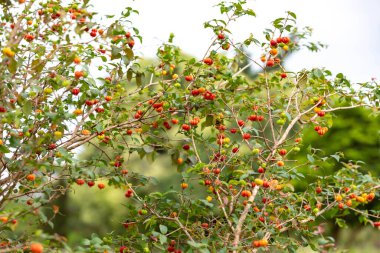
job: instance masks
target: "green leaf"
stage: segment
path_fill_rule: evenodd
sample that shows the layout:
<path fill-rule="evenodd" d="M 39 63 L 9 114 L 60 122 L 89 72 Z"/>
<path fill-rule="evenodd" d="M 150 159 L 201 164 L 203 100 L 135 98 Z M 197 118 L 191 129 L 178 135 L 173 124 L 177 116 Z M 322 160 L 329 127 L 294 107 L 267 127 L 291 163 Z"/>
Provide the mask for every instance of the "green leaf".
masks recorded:
<path fill-rule="evenodd" d="M 143 148 L 146 153 L 152 153 L 154 151 L 154 147 L 149 145 L 144 145 Z"/>
<path fill-rule="evenodd" d="M 126 54 L 126 55 L 130 61 L 132 61 L 134 57 L 134 55 L 133 51 L 129 48 L 125 48 L 124 51 Z"/>
<path fill-rule="evenodd" d="M 17 70 L 17 60 L 16 62 L 13 58 L 9 61 L 11 62 L 8 64 L 8 69 L 11 74 L 15 74 Z"/>
<path fill-rule="evenodd" d="M 338 218 L 336 218 L 335 223 L 341 228 L 347 228 L 347 224 L 346 224 L 345 220 Z"/>
<path fill-rule="evenodd" d="M 312 163 L 316 162 L 315 161 L 314 157 L 312 155 L 308 154 L 307 155 L 307 159 Z"/>
<path fill-rule="evenodd" d="M 333 157 L 338 163 L 340 159 L 340 156 L 338 155 L 331 155 L 332 159 Z"/>
<path fill-rule="evenodd" d="M 158 235 L 158 236 L 161 244 L 165 244 L 167 241 L 167 237 L 165 235 L 161 234 Z"/>
<path fill-rule="evenodd" d="M 296 14 L 294 12 L 288 11 L 288 14 L 294 18 L 295 20 L 297 18 Z"/>
<path fill-rule="evenodd" d="M 159 227 L 161 233 L 163 234 L 167 234 L 168 230 L 167 226 L 160 224 Z"/>
<path fill-rule="evenodd" d="M 132 69 L 128 69 L 127 74 L 127 80 L 130 81 L 131 81 L 132 77 L 133 77 L 133 73 Z"/>
<path fill-rule="evenodd" d="M 137 73 L 136 76 L 136 82 L 137 86 L 141 86 L 142 84 L 142 73 Z"/>
<path fill-rule="evenodd" d="M 201 125 L 202 130 L 207 127 L 210 126 L 212 126 L 214 123 L 214 119 L 213 115 L 208 115 L 207 114 L 206 119 Z"/>
<path fill-rule="evenodd" d="M 10 151 L 6 146 L 2 145 L 0 145 L 0 153 L 6 154 L 4 153 L 9 153 Z"/>
<path fill-rule="evenodd" d="M 196 249 L 207 248 L 207 244 L 194 242 L 192 241 L 187 241 L 187 244 Z"/>
<path fill-rule="evenodd" d="M 121 57 L 120 53 L 122 50 L 122 49 L 117 47 L 113 45 L 111 47 L 111 60 L 118 59 Z"/>

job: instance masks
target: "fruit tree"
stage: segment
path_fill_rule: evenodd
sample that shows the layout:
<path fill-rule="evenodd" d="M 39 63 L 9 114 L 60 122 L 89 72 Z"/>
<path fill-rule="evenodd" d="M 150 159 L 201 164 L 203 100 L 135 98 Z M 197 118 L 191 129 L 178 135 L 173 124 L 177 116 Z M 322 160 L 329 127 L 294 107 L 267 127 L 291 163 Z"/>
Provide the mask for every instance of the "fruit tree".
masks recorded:
<path fill-rule="evenodd" d="M 289 53 L 305 48 L 317 52 L 324 44 L 309 42 L 310 28 L 301 29 L 296 26 L 296 14 L 290 11 L 273 21 L 263 35 L 254 34 L 242 41 L 236 41 L 228 26 L 242 17 L 255 17 L 255 12 L 247 7 L 245 0 L 222 1 L 217 5 L 223 18 L 209 20 L 204 26 L 213 38 L 202 59 L 185 57 L 175 43 L 173 35 L 157 49 L 157 62 L 145 66 L 136 48 L 144 41 L 130 19 L 139 13 L 130 6 L 116 16 L 101 16 L 91 11 L 91 0 L 13 0 L 2 2 L 0 36 L 1 55 L 0 100 L 0 242 L 0 252 L 69 252 L 69 246 L 60 235 L 16 233 L 13 227 L 30 225 L 22 217 L 35 217 L 29 221 L 51 225 L 60 208 L 51 202 L 71 190 L 71 186 L 124 189 L 128 215 L 119 225 L 125 227 L 125 234 L 90 238 L 74 252 L 225 252 L 293 251 L 302 246 L 328 251 L 334 245 L 332 238 L 316 239 L 322 236 L 316 228 L 326 217 L 342 224 L 347 214 L 354 213 L 364 225 L 380 227 L 380 211 L 368 210 L 366 204 L 379 198 L 380 180 L 369 174 L 362 163 L 345 159 L 342 152 L 326 155 L 323 150 L 302 146 L 302 129 L 313 128 L 320 138 L 328 138 L 328 131 L 333 125 L 335 111 L 363 107 L 370 108 L 375 116 L 378 112 L 380 89 L 375 79 L 364 83 L 352 83 L 341 73 L 334 75 L 327 69 L 305 69 L 297 73 L 286 70 L 282 61 Z M 129 164 L 129 156 L 137 152 L 142 159 L 153 159 L 158 156 L 169 156 L 182 178 L 167 192 L 147 192 L 143 190 L 159 181 L 136 172 Z M 308 149 L 307 162 L 299 162 L 291 157 L 301 149 Z M 306 191 L 298 192 L 293 185 L 306 178 L 312 182 Z M 87 159 L 81 159 L 78 153 L 85 147 L 93 147 L 97 152 Z M 319 169 L 327 163 L 335 165 L 337 173 L 325 175 Z M 251 78 L 242 73 L 249 68 L 258 69 L 257 77 Z M 252 56 L 246 53 L 251 48 L 261 49 L 262 55 Z M 308 173 L 301 173 L 298 168 L 308 168 Z"/>

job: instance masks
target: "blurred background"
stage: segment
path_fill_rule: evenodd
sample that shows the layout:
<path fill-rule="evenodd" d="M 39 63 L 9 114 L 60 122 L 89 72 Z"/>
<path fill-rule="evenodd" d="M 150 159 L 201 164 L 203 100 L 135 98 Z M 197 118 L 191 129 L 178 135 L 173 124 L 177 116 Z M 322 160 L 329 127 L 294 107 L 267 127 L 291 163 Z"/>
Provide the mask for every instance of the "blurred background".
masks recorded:
<path fill-rule="evenodd" d="M 323 0 L 315 1 L 283 0 L 257 0 L 248 2 L 249 7 L 256 11 L 257 18 L 247 18 L 232 24 L 233 41 L 240 41 L 248 37 L 251 32 L 258 39 L 263 39 L 262 30 L 270 25 L 270 21 L 285 15 L 285 11 L 290 10 L 297 14 L 299 27 L 310 26 L 314 29 L 312 40 L 326 43 L 329 47 L 318 53 L 312 53 L 305 50 L 293 54 L 286 59 L 285 66 L 290 71 L 297 71 L 304 68 L 325 67 L 335 74 L 342 72 L 353 82 L 364 82 L 379 76 L 380 66 L 378 44 L 380 40 L 380 1 L 376 0 Z M 202 57 L 210 42 L 213 35 L 211 31 L 203 29 L 203 22 L 219 16 L 217 8 L 213 7 L 219 1 L 215 0 L 161 0 L 157 1 L 147 0 L 128 1 L 124 0 L 93 0 L 93 9 L 101 15 L 110 15 L 117 14 L 128 5 L 140 11 L 140 15 L 132 17 L 133 25 L 139 29 L 143 39 L 143 44 L 136 44 L 136 49 L 144 58 L 153 59 L 158 46 L 169 38 L 170 32 L 175 34 L 174 43 L 182 48 L 184 53 L 197 57 Z M 54 203 L 59 206 L 61 215 L 54 220 L 54 229 L 47 227 L 42 229 L 55 232 L 68 238 L 69 244 L 78 245 L 85 238 L 89 238 L 93 232 L 101 236 L 113 231 L 121 234 L 124 230 L 121 222 L 127 211 L 122 204 L 125 202 L 124 191 L 107 188 L 101 191 L 95 187 L 91 188 L 85 186 L 79 187 L 75 186 L 74 191 Z M 306 153 L 305 149 L 311 142 L 315 148 L 323 147 L 327 156 L 340 151 L 344 152 L 346 160 L 360 160 L 366 163 L 365 167 L 376 175 L 380 175 L 379 157 L 380 151 L 379 119 L 370 116 L 370 112 L 363 108 L 338 113 L 331 130 L 322 138 L 313 133 L 313 129 L 306 129 L 304 133 L 304 149 L 294 158 L 302 160 Z M 325 220 L 326 234 L 334 237 L 341 252 L 354 252 L 369 253 L 380 252 L 380 231 L 369 227 L 364 227 L 354 219 L 347 219 L 350 229 L 340 228 L 332 221 Z M 153 162 L 142 160 L 136 155 L 130 162 L 131 170 L 150 176 L 156 176 L 165 191 L 177 181 L 176 169 L 171 163 L 170 156 L 162 156 Z M 95 151 L 90 148 L 82 151 L 81 157 L 89 156 Z M 252 48 L 250 54 L 257 59 L 261 53 Z M 302 191 L 307 185 L 296 185 L 296 189 Z M 322 172 L 328 174 L 337 168 L 332 167 Z M 373 203 L 371 208 L 380 208 L 379 204 Z M 299 252 L 311 252 L 311 249 L 303 249 Z"/>

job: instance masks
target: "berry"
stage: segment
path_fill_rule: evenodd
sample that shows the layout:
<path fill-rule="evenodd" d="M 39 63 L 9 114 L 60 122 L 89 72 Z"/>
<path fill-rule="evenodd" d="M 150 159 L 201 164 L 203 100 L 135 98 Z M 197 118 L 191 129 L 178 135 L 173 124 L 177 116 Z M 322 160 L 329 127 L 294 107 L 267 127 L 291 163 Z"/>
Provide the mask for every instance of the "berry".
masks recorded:
<path fill-rule="evenodd" d="M 281 39 L 282 43 L 287 44 L 290 42 L 290 38 L 288 37 L 282 37 L 282 41 Z"/>
<path fill-rule="evenodd" d="M 186 77 L 185 75 L 185 80 L 189 82 L 192 81 L 193 81 L 193 76 L 191 75 L 187 75 Z"/>
<path fill-rule="evenodd" d="M 277 43 L 275 40 L 271 40 L 270 43 L 271 47 L 277 47 L 278 44 Z"/>
<path fill-rule="evenodd" d="M 245 140 L 249 140 L 251 137 L 252 136 L 248 133 L 244 133 L 243 136 L 244 141 Z"/>
<path fill-rule="evenodd" d="M 41 253 L 43 252 L 43 248 L 42 244 L 38 243 L 31 243 L 30 248 L 30 252 L 33 253 Z"/>
<path fill-rule="evenodd" d="M 213 64 L 213 60 L 210 58 L 206 58 L 202 61 L 206 64 L 209 65 L 209 66 Z"/>
<path fill-rule="evenodd" d="M 80 93 L 80 89 L 78 88 L 73 88 L 71 91 L 72 94 L 74 95 L 78 95 Z"/>
<path fill-rule="evenodd" d="M 133 48 L 135 44 L 135 41 L 134 40 L 130 40 L 128 43 L 128 46 L 131 48 Z"/>
<path fill-rule="evenodd" d="M 267 67 L 273 67 L 275 62 L 274 61 L 273 59 L 269 59 L 266 64 Z"/>
<path fill-rule="evenodd" d="M 189 131 L 191 127 L 189 125 L 185 124 L 184 125 L 183 123 L 182 128 L 184 131 Z"/>
<path fill-rule="evenodd" d="M 82 179 L 77 179 L 76 182 L 78 185 L 82 185 L 86 182 Z"/>

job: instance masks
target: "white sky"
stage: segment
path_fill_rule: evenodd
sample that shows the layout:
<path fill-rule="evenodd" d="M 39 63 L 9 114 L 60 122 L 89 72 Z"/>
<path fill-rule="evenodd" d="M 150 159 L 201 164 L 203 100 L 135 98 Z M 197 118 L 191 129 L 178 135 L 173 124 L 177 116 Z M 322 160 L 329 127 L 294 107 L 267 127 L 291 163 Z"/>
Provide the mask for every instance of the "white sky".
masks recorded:
<path fill-rule="evenodd" d="M 305 68 L 320 67 L 325 67 L 336 73 L 342 72 L 351 80 L 355 82 L 362 82 L 367 81 L 372 77 L 380 78 L 380 55 L 378 46 L 380 39 L 380 0 L 252 0 L 248 0 L 248 6 L 256 12 L 257 17 L 244 19 L 233 24 L 232 28 L 234 41 L 240 41 L 252 33 L 257 37 L 261 37 L 263 28 L 270 27 L 270 22 L 277 18 L 285 15 L 285 11 L 289 10 L 296 13 L 299 27 L 310 26 L 314 29 L 312 41 L 320 41 L 330 46 L 320 53 L 310 53 L 305 50 L 295 54 L 288 60 L 287 65 L 288 70 L 295 71 Z M 117 14 L 127 6 L 131 6 L 139 11 L 140 15 L 132 17 L 133 25 L 138 28 L 144 40 L 142 46 L 137 43 L 136 47 L 145 57 L 154 57 L 157 48 L 163 41 L 167 41 L 171 32 L 175 34 L 174 43 L 181 47 L 183 51 L 201 58 L 211 42 L 212 32 L 203 28 L 203 23 L 218 16 L 219 10 L 214 6 L 219 0 L 107 0 L 93 0 L 94 10 L 102 14 Z"/>

